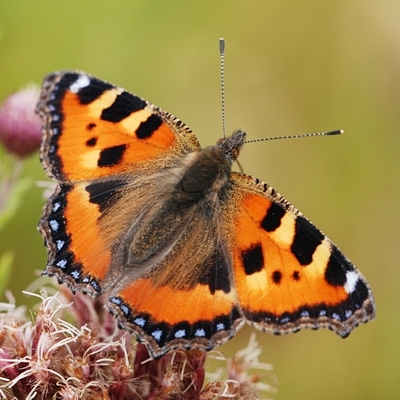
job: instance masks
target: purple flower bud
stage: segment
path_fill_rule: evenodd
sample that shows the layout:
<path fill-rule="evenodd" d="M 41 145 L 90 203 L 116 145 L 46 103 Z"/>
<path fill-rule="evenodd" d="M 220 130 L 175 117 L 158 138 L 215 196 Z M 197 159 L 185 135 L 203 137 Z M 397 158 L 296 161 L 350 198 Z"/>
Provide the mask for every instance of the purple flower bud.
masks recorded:
<path fill-rule="evenodd" d="M 29 86 L 10 95 L 0 105 L 0 142 L 11 152 L 21 157 L 23 157 L 39 149 L 42 135 L 41 130 L 41 122 L 40 118 L 35 112 L 36 105 L 39 99 L 39 89 L 35 86 Z"/>

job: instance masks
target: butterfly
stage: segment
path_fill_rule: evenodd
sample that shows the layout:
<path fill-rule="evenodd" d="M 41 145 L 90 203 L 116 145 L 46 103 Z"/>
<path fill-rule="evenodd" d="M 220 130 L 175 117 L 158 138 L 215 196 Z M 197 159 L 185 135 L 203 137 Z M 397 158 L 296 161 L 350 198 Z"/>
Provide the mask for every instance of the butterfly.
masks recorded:
<path fill-rule="evenodd" d="M 359 324 L 375 318 L 374 297 L 366 280 L 336 246 L 272 187 L 258 179 L 231 169 L 245 141 L 246 133 L 240 130 L 203 150 L 190 128 L 174 116 L 151 103 L 116 86 L 82 72 L 62 71 L 45 76 L 37 109 L 43 121 L 43 138 L 40 154 L 46 174 L 57 181 L 57 186 L 45 206 L 38 226 L 48 251 L 48 262 L 43 274 L 55 277 L 75 292 L 80 291 L 94 297 L 107 293 L 106 307 L 117 319 L 120 327 L 133 333 L 155 359 L 176 348 L 209 350 L 229 340 L 246 322 L 258 329 L 274 334 L 295 332 L 303 328 L 329 328 L 344 338 Z"/>

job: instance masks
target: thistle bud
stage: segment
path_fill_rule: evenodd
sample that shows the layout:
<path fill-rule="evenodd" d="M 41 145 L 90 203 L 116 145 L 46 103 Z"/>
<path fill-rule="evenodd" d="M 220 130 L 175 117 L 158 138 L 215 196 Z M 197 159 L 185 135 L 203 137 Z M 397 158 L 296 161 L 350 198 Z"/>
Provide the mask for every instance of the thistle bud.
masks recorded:
<path fill-rule="evenodd" d="M 0 141 L 6 149 L 20 157 L 24 157 L 39 149 L 41 141 L 41 122 L 40 118 L 35 112 L 35 108 L 39 98 L 39 89 L 35 86 L 29 86 L 10 95 L 0 104 Z"/>

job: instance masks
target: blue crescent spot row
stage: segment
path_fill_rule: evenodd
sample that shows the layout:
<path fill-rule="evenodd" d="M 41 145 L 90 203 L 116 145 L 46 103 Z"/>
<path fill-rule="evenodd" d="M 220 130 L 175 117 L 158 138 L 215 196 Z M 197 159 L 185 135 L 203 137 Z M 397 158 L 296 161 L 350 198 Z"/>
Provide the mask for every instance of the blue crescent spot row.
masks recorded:
<path fill-rule="evenodd" d="M 260 312 L 254 313 L 245 309 L 242 310 L 245 318 L 256 323 L 265 323 L 271 327 L 275 334 L 285 333 L 285 327 L 291 331 L 297 331 L 302 324 L 314 323 L 316 330 L 321 320 L 328 324 L 330 328 L 338 333 L 341 337 L 346 337 L 354 327 L 353 323 L 349 326 L 343 325 L 341 330 L 337 328 L 336 324 L 328 320 L 333 320 L 343 324 L 356 313 L 356 311 L 363 308 L 365 300 L 368 300 L 369 292 L 367 286 L 360 278 L 355 289 L 346 300 L 339 304 L 334 306 L 329 306 L 323 303 L 319 304 L 306 305 L 299 308 L 296 312 L 277 315 L 267 312 Z M 369 315 L 373 315 L 373 304 L 368 304 L 365 309 L 363 315 L 358 316 L 354 324 L 368 320 Z M 293 328 L 290 326 L 284 327 L 287 324 L 293 324 Z"/>
<path fill-rule="evenodd" d="M 192 324 L 185 321 L 175 325 L 171 325 L 164 322 L 156 322 L 152 321 L 151 316 L 145 313 L 133 314 L 131 309 L 119 296 L 114 296 L 109 299 L 110 304 L 109 307 L 110 311 L 117 315 L 115 311 L 115 306 L 122 312 L 124 319 L 130 324 L 139 327 L 142 332 L 153 337 L 159 346 L 163 346 L 168 342 L 175 339 L 185 339 L 187 340 L 204 338 L 210 340 L 214 334 L 222 331 L 226 331 L 229 337 L 234 334 L 232 326 L 235 320 L 241 319 L 242 317 L 238 310 L 234 307 L 229 315 L 218 316 L 211 321 L 206 320 L 202 320 Z M 122 327 L 130 329 L 125 324 Z M 214 346 L 210 343 L 210 348 Z"/>

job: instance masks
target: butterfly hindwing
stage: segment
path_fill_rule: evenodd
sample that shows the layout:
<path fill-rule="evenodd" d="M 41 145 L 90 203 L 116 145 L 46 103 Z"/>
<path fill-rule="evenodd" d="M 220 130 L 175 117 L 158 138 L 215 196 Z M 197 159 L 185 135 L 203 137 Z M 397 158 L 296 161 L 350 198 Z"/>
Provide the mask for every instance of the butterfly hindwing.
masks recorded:
<path fill-rule="evenodd" d="M 113 292 L 107 305 L 111 312 L 116 315 L 121 326 L 135 333 L 139 338 L 147 342 L 153 356 L 160 356 L 169 349 L 178 347 L 208 350 L 228 340 L 243 324 L 244 320 L 238 308 L 235 288 L 232 284 L 231 265 L 219 237 L 217 218 L 219 213 L 211 211 L 204 203 L 195 206 L 187 214 L 189 219 L 183 224 L 177 224 L 175 232 L 168 237 L 173 238 L 174 243 L 168 242 L 169 251 L 162 257 L 158 256 L 163 250 L 158 250 L 156 259 L 151 260 L 151 267 L 137 279 L 135 268 L 126 269 L 124 276 Z M 153 225 L 147 241 L 152 242 L 154 236 L 160 238 L 164 229 Z M 153 220 L 161 220 L 168 226 L 168 215 L 163 218 L 159 216 Z M 131 251 L 137 251 L 138 244 L 134 238 L 128 242 L 136 244 Z M 174 220 L 179 220 L 179 212 L 171 211 L 172 207 L 168 209 L 174 214 Z"/>

